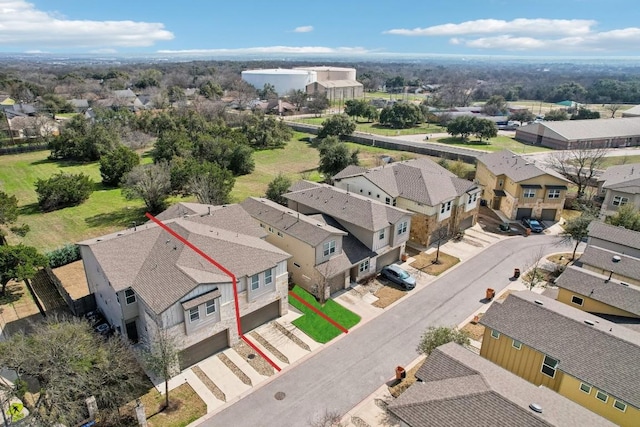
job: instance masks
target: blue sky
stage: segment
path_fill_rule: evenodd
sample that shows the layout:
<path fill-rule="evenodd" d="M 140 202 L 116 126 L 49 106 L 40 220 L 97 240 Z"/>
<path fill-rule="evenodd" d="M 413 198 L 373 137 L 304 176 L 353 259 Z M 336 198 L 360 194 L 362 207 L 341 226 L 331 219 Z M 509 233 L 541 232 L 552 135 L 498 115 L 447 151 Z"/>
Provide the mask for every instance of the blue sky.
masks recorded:
<path fill-rule="evenodd" d="M 351 58 L 380 54 L 424 54 L 550 56 L 566 57 L 637 56 L 640 52 L 640 14 L 637 0 L 527 0 L 522 2 L 502 0 L 341 0 L 302 1 L 280 0 L 185 0 L 179 1 L 149 0 L 0 0 L 0 52 L 27 52 L 129 54 L 142 53 L 222 55 L 270 54 L 277 55 L 315 54 L 340 55 Z"/>

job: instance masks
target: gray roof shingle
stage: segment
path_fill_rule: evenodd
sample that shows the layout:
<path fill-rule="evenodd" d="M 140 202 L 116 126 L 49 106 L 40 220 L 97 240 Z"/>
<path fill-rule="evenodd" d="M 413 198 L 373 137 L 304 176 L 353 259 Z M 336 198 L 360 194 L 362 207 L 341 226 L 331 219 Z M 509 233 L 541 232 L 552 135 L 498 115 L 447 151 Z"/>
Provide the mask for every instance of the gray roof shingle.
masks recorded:
<path fill-rule="evenodd" d="M 627 118 L 580 120 L 552 121 L 546 121 L 523 126 L 518 130 L 523 131 L 535 130 L 538 126 L 551 130 L 567 140 L 589 140 L 607 138 L 630 137 L 640 135 L 640 119 L 634 117 Z"/>
<path fill-rule="evenodd" d="M 608 167 L 598 178 L 598 182 L 603 182 L 602 188 L 622 191 L 634 194 L 640 193 L 640 163 L 636 163 L 634 164 L 627 164 Z"/>
<path fill-rule="evenodd" d="M 606 282 L 607 276 L 596 274 L 587 270 L 572 266 L 568 266 L 565 270 L 554 283 L 559 287 L 583 296 L 587 296 L 592 299 L 634 314 L 640 316 L 640 289 L 633 286 L 625 286 L 614 280 Z"/>
<path fill-rule="evenodd" d="M 613 323 L 544 296 L 527 291 L 520 291 L 509 295 L 502 303 L 493 304 L 480 320 L 480 324 L 497 331 L 559 361 L 558 369 L 627 403 L 640 409 L 640 371 L 637 367 L 637 362 L 640 358 L 640 333 Z"/>
<path fill-rule="evenodd" d="M 534 385 L 457 344 L 451 343 L 439 347 L 430 355 L 415 375 L 423 381 L 414 384 L 389 405 L 389 410 L 404 421 L 410 426 L 465 426 L 469 425 L 490 426 L 606 426 L 614 425 L 608 421 L 549 389 Z M 544 409 L 542 413 L 533 412 L 528 405 L 532 403 L 536 403 Z"/>
<path fill-rule="evenodd" d="M 640 259 L 591 245 L 588 245 L 578 261 L 583 264 L 595 267 L 606 271 L 607 273 L 611 271 L 615 274 L 621 275 L 633 279 L 640 280 Z M 614 256 L 620 257 L 620 261 L 615 262 L 613 259 Z"/>
<path fill-rule="evenodd" d="M 502 151 L 490 153 L 478 157 L 478 162 L 482 163 L 495 175 L 506 175 L 514 181 L 519 182 L 547 174 L 566 182 L 570 182 L 565 177 L 553 170 L 541 164 L 537 164 L 518 155 L 509 150 L 502 150 Z"/>
<path fill-rule="evenodd" d="M 635 249 L 640 249 L 640 232 L 627 229 L 623 227 L 615 226 L 599 221 L 592 221 L 588 227 L 588 236 L 602 240 L 615 243 Z"/>

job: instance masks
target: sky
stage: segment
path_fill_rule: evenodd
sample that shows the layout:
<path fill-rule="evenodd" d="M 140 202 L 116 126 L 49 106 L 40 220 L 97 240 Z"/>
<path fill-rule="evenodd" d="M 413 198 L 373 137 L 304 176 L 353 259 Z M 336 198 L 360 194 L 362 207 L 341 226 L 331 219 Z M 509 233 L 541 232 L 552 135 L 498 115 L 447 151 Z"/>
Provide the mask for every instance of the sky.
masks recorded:
<path fill-rule="evenodd" d="M 395 54 L 412 55 L 486 55 L 578 57 L 640 57 L 640 8 L 637 0 L 431 0 L 323 0 L 315 2 L 298 0 L 152 0 L 0 0 L 0 53 L 58 53 L 197 55 L 209 56 L 254 55 L 294 56 L 299 55 L 327 55 L 351 58 Z"/>

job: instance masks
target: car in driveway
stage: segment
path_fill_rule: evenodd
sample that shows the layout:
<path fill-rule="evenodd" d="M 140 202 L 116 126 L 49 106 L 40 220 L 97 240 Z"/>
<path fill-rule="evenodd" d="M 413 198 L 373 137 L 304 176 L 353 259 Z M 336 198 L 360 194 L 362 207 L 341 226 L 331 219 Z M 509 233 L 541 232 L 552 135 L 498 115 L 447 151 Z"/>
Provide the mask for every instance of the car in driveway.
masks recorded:
<path fill-rule="evenodd" d="M 406 290 L 410 290 L 415 288 L 416 280 L 406 271 L 397 265 L 395 264 L 384 266 L 381 271 L 381 276 L 398 285 L 402 287 Z"/>
<path fill-rule="evenodd" d="M 523 218 L 522 220 L 522 224 L 527 228 L 531 229 L 532 232 L 536 233 L 540 233 L 544 230 L 541 224 L 538 220 L 531 218 Z"/>

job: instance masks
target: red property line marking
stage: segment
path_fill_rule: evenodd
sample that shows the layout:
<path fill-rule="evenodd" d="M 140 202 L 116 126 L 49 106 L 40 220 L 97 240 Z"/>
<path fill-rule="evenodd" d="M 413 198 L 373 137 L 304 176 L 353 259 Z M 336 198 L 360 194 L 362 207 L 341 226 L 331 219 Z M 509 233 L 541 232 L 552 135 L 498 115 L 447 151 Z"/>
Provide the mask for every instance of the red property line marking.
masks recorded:
<path fill-rule="evenodd" d="M 348 329 L 345 328 L 341 325 L 313 306 L 292 291 L 289 291 L 289 296 L 293 297 L 322 317 L 344 333 L 348 333 Z"/>
<path fill-rule="evenodd" d="M 242 332 L 239 305 L 237 287 L 237 281 L 236 276 L 197 247 L 149 213 L 144 215 L 177 239 L 220 270 L 231 278 L 234 292 L 234 302 L 236 314 L 236 323 L 239 337 L 246 342 L 271 365 L 278 371 L 281 371 L 280 367 L 269 358 L 244 336 Z"/>

